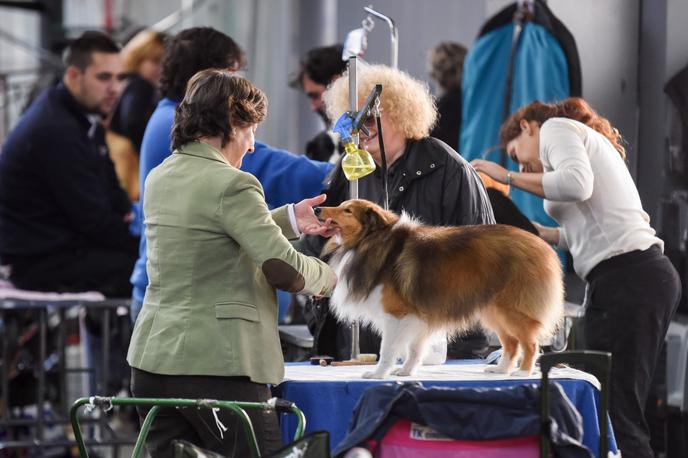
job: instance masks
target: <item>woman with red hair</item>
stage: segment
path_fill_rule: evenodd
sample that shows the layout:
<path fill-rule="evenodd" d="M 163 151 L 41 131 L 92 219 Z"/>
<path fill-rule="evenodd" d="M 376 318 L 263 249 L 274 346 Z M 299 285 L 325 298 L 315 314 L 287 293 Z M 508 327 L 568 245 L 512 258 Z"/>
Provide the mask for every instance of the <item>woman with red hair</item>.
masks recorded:
<path fill-rule="evenodd" d="M 570 98 L 561 102 L 549 104 L 534 102 L 518 110 L 503 125 L 500 131 L 500 143 L 512 159 L 519 164 L 519 172 L 508 171 L 496 163 L 482 160 L 473 161 L 474 168 L 498 181 L 519 188 L 544 198 L 544 210 L 560 224 L 559 228 L 538 227 L 541 238 L 571 252 L 576 273 L 587 282 L 584 333 L 587 349 L 612 352 L 611 395 L 610 412 L 618 444 L 624 457 L 651 457 L 650 436 L 644 413 L 646 399 L 670 320 L 676 309 L 681 292 L 678 274 L 663 252 L 663 241 L 657 237 L 641 204 L 639 195 L 625 162 L 625 150 L 618 130 L 580 98 Z"/>

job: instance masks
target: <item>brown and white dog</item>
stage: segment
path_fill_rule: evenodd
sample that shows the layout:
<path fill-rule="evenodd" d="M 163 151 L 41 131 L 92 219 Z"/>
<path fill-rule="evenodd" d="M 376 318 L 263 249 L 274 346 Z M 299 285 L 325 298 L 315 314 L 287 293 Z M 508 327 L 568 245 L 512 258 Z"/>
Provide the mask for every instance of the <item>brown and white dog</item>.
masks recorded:
<path fill-rule="evenodd" d="M 505 225 L 442 227 L 424 225 L 404 214 L 399 216 L 365 200 L 348 200 L 337 207 L 320 207 L 316 212 L 322 220 L 330 219 L 339 232 L 325 247 L 325 251 L 334 252 L 330 262 L 339 279 L 331 299 L 331 308 L 338 319 L 372 325 L 382 336 L 380 359 L 374 371 L 364 373 L 364 378 L 384 378 L 391 374 L 405 376 L 414 374 L 428 346 L 428 338 L 439 330 L 455 335 L 477 323 L 496 332 L 503 348 L 503 355 L 497 366 L 489 366 L 486 371 L 524 376 L 532 373 L 538 351 L 538 339 L 554 332 L 563 314 L 563 288 L 560 262 L 554 250 L 540 238 L 520 229 Z M 404 365 L 392 371 L 395 360 L 405 355 Z M 523 357 L 519 370 L 513 373 L 521 350 Z"/>

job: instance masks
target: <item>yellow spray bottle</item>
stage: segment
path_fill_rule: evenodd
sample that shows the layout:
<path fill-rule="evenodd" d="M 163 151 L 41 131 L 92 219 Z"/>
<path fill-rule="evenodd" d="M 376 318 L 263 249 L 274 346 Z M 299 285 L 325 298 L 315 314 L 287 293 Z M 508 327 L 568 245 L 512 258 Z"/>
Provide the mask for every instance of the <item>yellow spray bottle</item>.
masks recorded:
<path fill-rule="evenodd" d="M 375 162 L 369 152 L 359 148 L 356 144 L 356 140 L 358 136 L 358 131 L 354 129 L 353 123 L 355 119 L 348 113 L 344 113 L 335 124 L 333 131 L 339 133 L 344 144 L 345 154 L 341 161 L 343 172 L 348 180 L 357 180 L 373 172 L 376 168 Z"/>

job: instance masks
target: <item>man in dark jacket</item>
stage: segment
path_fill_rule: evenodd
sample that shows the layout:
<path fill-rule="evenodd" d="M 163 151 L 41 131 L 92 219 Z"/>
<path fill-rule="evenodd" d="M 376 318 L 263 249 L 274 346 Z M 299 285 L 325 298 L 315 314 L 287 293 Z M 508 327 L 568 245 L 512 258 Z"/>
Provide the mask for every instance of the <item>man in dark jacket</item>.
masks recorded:
<path fill-rule="evenodd" d="M 370 152 L 378 166 L 375 172 L 358 180 L 359 197 L 384 205 L 383 175 L 380 168 L 381 156 L 378 135 L 384 139 L 386 161 L 389 165 L 388 180 L 389 209 L 397 213 L 404 211 L 427 224 L 438 225 L 460 225 L 491 224 L 495 222 L 490 202 L 481 180 L 470 164 L 444 142 L 428 136 L 438 114 L 426 86 L 403 72 L 380 65 L 365 67 L 359 76 L 359 95 L 366 96 L 375 84 L 382 84 L 381 107 L 381 132 L 371 117 L 365 124 L 370 135 L 362 138 L 362 145 Z M 341 359 L 348 359 L 350 350 L 350 331 L 348 326 L 338 323 L 330 312 L 328 300 L 312 301 L 305 311 L 318 353 L 331 355 Z M 482 332 L 476 331 L 449 345 L 448 356 L 456 358 L 479 357 L 488 345 Z M 326 191 L 328 198 L 323 205 L 334 206 L 349 198 L 349 185 L 340 163 L 331 173 Z M 341 95 L 347 90 L 348 80 L 341 78 L 335 82 L 324 96 L 333 119 L 347 109 L 341 105 L 349 98 Z M 370 330 L 362 329 L 360 341 L 361 353 L 379 353 L 380 338 Z M 317 237 L 307 237 L 298 245 L 302 251 L 312 255 L 320 254 L 323 241 Z"/>
<path fill-rule="evenodd" d="M 111 111 L 120 93 L 121 67 L 118 46 L 109 38 L 100 32 L 86 32 L 69 46 L 65 60 L 66 68 L 62 81 L 35 100 L 8 137 L 0 157 L 0 261 L 11 266 L 11 281 L 19 288 L 39 290 L 66 291 L 96 290 L 110 296 L 129 296 L 131 287 L 128 281 L 136 254 L 136 239 L 129 234 L 128 223 L 132 217 L 130 202 L 118 183 L 108 152 L 100 119 Z"/>

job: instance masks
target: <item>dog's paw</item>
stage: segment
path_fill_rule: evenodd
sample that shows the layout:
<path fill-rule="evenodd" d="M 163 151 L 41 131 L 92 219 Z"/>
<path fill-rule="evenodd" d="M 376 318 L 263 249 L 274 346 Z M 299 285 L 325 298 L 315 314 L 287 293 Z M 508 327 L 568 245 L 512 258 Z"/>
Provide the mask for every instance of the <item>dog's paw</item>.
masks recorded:
<path fill-rule="evenodd" d="M 409 370 L 403 367 L 401 367 L 395 369 L 391 371 L 391 375 L 400 376 L 411 376 L 415 375 L 416 370 Z"/>
<path fill-rule="evenodd" d="M 524 369 L 519 369 L 509 374 L 516 377 L 530 377 L 532 373 L 532 371 L 522 370 Z"/>
<path fill-rule="evenodd" d="M 487 373 L 504 374 L 508 372 L 507 370 L 503 368 L 498 365 L 489 365 L 483 370 Z"/>
<path fill-rule="evenodd" d="M 367 379 L 384 379 L 387 375 L 383 373 L 379 373 L 376 371 L 367 371 L 362 374 L 362 378 Z"/>

